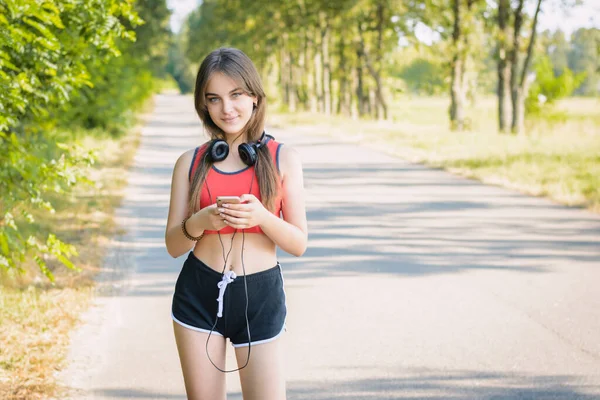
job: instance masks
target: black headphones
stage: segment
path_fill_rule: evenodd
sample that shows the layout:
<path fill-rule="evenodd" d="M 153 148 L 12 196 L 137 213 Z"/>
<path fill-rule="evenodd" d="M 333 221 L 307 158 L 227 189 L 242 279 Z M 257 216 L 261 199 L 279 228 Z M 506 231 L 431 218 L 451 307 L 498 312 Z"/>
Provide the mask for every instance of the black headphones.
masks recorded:
<path fill-rule="evenodd" d="M 241 143 L 238 147 L 238 151 L 241 159 L 246 165 L 251 166 L 255 165 L 258 157 L 257 153 L 259 149 L 267 144 L 274 137 L 263 132 L 263 133 L 258 141 L 249 143 Z M 217 139 L 210 143 L 206 153 L 212 163 L 224 160 L 228 156 L 229 150 L 229 145 L 225 140 Z"/>

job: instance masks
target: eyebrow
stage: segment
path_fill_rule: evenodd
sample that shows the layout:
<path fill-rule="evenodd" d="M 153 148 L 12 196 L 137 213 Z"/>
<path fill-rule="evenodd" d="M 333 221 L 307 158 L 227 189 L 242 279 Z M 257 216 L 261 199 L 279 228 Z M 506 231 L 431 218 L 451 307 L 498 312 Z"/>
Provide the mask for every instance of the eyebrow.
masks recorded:
<path fill-rule="evenodd" d="M 237 91 L 242 90 L 242 88 L 238 87 L 234 89 L 229 92 L 230 94 Z M 210 96 L 217 96 L 218 98 L 218 95 L 214 93 L 205 93 L 205 97 Z"/>

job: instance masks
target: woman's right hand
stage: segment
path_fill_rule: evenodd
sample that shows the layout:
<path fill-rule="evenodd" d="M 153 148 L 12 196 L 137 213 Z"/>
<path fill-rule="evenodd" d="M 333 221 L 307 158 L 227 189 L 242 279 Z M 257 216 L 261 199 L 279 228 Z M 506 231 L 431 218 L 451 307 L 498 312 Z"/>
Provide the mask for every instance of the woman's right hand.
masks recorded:
<path fill-rule="evenodd" d="M 197 216 L 200 220 L 200 225 L 206 230 L 212 230 L 217 231 L 222 229 L 228 225 L 223 221 L 225 220 L 221 217 L 216 203 L 212 204 L 212 205 L 205 207 L 196 213 Z"/>

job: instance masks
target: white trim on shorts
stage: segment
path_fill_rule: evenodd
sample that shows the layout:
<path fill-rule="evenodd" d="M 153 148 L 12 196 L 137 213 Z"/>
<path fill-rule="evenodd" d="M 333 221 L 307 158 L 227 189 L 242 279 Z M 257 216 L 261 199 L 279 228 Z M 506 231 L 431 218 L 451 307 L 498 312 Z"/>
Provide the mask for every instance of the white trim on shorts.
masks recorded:
<path fill-rule="evenodd" d="M 171 313 L 172 319 L 177 323 L 182 326 L 195 331 L 206 333 L 211 333 L 211 331 L 209 330 L 198 328 L 184 323 L 180 321 L 175 317 L 173 313 Z M 215 334 L 219 336 L 225 336 L 214 329 L 211 334 Z"/>
<path fill-rule="evenodd" d="M 268 339 L 257 341 L 252 341 L 251 344 L 256 345 L 266 343 L 273 341 L 283 334 L 284 331 L 286 331 L 287 311 L 287 297 L 285 291 L 285 281 L 284 281 L 282 268 L 279 262 L 277 262 L 282 280 L 283 285 L 284 303 L 286 310 L 286 317 L 283 324 L 281 331 L 273 337 Z M 235 344 L 232 343 L 233 347 L 236 348 L 241 347 L 245 347 L 249 346 L 249 343 Z"/>
<path fill-rule="evenodd" d="M 263 340 L 257 341 L 253 341 L 250 343 L 254 346 L 255 345 L 267 343 L 273 341 L 283 334 L 282 333 L 285 331 L 285 322 L 280 332 L 275 336 L 271 338 Z M 249 343 L 233 344 L 232 342 L 232 346 L 235 348 L 241 347 L 245 347 L 249 346 Z"/>

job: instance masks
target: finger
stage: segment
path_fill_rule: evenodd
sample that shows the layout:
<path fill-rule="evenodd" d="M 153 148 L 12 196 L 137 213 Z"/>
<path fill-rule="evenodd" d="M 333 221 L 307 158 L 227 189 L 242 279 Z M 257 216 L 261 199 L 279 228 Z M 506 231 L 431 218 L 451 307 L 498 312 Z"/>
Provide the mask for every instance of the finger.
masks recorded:
<path fill-rule="evenodd" d="M 254 202 L 259 200 L 253 195 L 251 194 L 243 194 L 240 198 L 242 202 L 250 202 L 248 203 Z"/>
<path fill-rule="evenodd" d="M 228 205 L 223 205 L 223 208 L 230 210 L 241 211 L 246 212 L 250 212 L 252 211 L 254 207 L 252 205 L 248 204 L 226 204 Z"/>
<path fill-rule="evenodd" d="M 227 215 L 224 215 L 224 219 L 227 223 L 237 225 L 246 225 L 247 223 L 247 219 L 245 218 L 239 218 Z"/>
<path fill-rule="evenodd" d="M 231 227 L 235 229 L 243 229 L 247 228 L 247 225 L 243 224 L 238 224 L 231 222 L 227 220 L 224 220 L 225 225 Z"/>
<path fill-rule="evenodd" d="M 248 211 L 241 211 L 229 209 L 225 209 L 221 214 L 224 215 L 228 215 L 233 217 L 244 218 L 249 218 L 250 214 Z"/>

